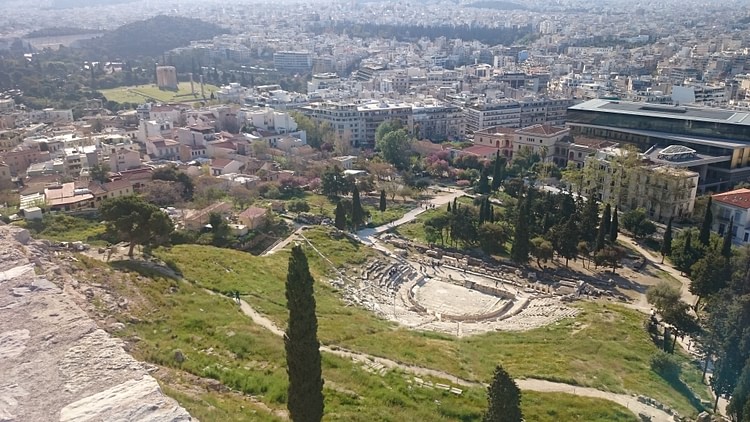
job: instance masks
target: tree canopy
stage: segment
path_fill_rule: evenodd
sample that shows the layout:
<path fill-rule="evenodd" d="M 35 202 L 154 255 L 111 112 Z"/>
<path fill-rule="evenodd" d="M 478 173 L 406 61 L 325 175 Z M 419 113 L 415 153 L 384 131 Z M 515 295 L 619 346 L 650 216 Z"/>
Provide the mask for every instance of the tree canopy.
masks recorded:
<path fill-rule="evenodd" d="M 316 304 L 313 288 L 314 280 L 309 270 L 307 258 L 301 246 L 297 245 L 292 248 L 289 261 L 286 288 L 287 309 L 289 310 L 289 321 L 284 340 L 289 381 L 287 399 L 287 406 L 292 422 L 318 422 L 322 419 L 324 407 L 320 346 L 317 336 Z"/>
<path fill-rule="evenodd" d="M 405 129 L 385 130 L 392 127 L 392 123 L 384 122 L 378 128 L 378 133 L 376 133 L 376 148 L 380 153 L 385 161 L 391 163 L 397 168 L 402 170 L 407 168 L 411 151 L 411 140 L 410 135 Z M 385 132 L 379 137 L 380 132 Z"/>
<path fill-rule="evenodd" d="M 500 365 L 497 365 L 492 380 L 488 388 L 488 408 L 483 417 L 483 422 L 521 422 L 523 419 L 521 408 L 521 392 L 514 380 L 510 376 Z"/>
<path fill-rule="evenodd" d="M 157 245 L 166 241 L 175 228 L 168 215 L 155 206 L 136 196 L 131 195 L 105 200 L 101 205 L 100 212 L 110 231 L 117 235 L 119 239 L 130 243 L 128 254 L 132 257 L 135 245 L 139 244 L 145 246 Z"/>

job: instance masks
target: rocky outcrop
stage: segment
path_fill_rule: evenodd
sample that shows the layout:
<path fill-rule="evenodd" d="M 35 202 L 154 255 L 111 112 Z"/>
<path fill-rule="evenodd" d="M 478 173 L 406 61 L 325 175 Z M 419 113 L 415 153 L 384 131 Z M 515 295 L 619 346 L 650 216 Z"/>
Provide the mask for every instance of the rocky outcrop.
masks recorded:
<path fill-rule="evenodd" d="M 0 422 L 11 421 L 109 421 L 178 422 L 195 420 L 174 400 L 162 393 L 156 380 L 149 375 L 144 365 L 134 359 L 123 350 L 121 342 L 100 329 L 65 291 L 62 273 L 49 258 L 50 251 L 45 244 L 31 239 L 25 230 L 10 226 L 0 226 L 0 375 Z"/>

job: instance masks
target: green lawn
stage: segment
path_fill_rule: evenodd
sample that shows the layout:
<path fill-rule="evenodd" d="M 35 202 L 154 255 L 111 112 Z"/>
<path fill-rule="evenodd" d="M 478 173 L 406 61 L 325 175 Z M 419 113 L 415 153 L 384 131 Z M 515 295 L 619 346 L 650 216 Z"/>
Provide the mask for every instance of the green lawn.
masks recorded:
<path fill-rule="evenodd" d="M 512 375 L 548 379 L 613 391 L 646 394 L 672 406 L 684 415 L 696 413 L 688 398 L 678 392 L 650 369 L 650 358 L 657 350 L 644 329 L 645 315 L 616 305 L 605 305 L 583 302 L 577 305 L 583 310 L 577 318 L 527 332 L 494 333 L 457 340 L 451 336 L 427 332 L 410 331 L 378 318 L 363 309 L 343 305 L 336 290 L 320 281 L 316 286 L 320 337 L 323 343 L 340 345 L 344 347 L 409 363 L 442 370 L 469 379 L 483 381 L 489 378 L 495 365 L 500 361 Z M 217 291 L 241 291 L 252 305 L 282 326 L 286 324 L 287 312 L 285 307 L 284 288 L 287 254 L 283 252 L 269 257 L 254 257 L 238 252 L 198 246 L 179 246 L 167 251 L 158 252 L 159 256 L 176 264 L 188 280 Z M 351 240 L 331 240 L 325 229 L 317 228 L 305 233 L 313 244 L 337 266 L 360 266 L 373 251 Z M 329 265 L 308 248 L 311 267 L 319 282 L 330 270 Z M 686 357 L 681 357 L 685 363 L 683 370 L 693 389 L 707 395 L 695 376 L 698 369 L 688 365 Z"/>
<path fill-rule="evenodd" d="M 128 314 L 119 314 L 115 317 L 128 325 L 118 334 L 124 338 L 139 337 L 131 352 L 138 358 L 165 368 L 154 373 L 166 392 L 174 397 L 196 417 L 203 421 L 279 421 L 266 408 L 281 410 L 285 409 L 287 381 L 283 340 L 252 323 L 228 297 L 206 293 L 197 286 L 155 276 L 151 271 L 132 271 L 136 266 L 125 264 L 108 265 L 82 257 L 78 265 L 91 273 L 94 280 L 106 279 L 112 289 L 133 299 L 129 304 Z M 478 421 L 486 404 L 485 390 L 478 388 L 467 388 L 460 397 L 438 390 L 414 386 L 411 375 L 391 371 L 382 376 L 368 372 L 358 363 L 323 353 L 324 390 L 327 421 Z M 635 421 L 625 408 L 603 400 L 583 398 L 563 394 L 525 393 L 522 404 L 528 420 L 556 422 L 560 420 L 605 421 Z M 233 391 L 220 393 L 204 387 L 197 380 L 206 378 L 218 380 Z M 186 357 L 182 363 L 174 359 L 177 349 Z M 263 405 L 249 400 L 248 395 L 255 396 Z M 449 380 L 433 379 L 429 381 L 450 383 Z M 122 277 L 130 280 L 124 284 Z"/>
<path fill-rule="evenodd" d="M 63 214 L 45 214 L 42 220 L 20 221 L 14 224 L 24 227 L 31 231 L 34 237 L 58 242 L 67 241 L 69 242 L 78 241 L 95 245 L 105 245 L 107 242 L 105 234 L 106 226 L 96 219 L 92 218 L 76 217 Z"/>
<path fill-rule="evenodd" d="M 426 211 L 418 216 L 412 221 L 393 229 L 393 232 L 407 238 L 423 244 L 427 244 L 427 242 L 424 230 L 424 221 L 438 214 L 446 209 L 447 205 L 437 209 Z"/>
<path fill-rule="evenodd" d="M 160 90 L 156 85 L 141 85 L 100 90 L 107 100 L 119 103 L 134 103 L 139 104 L 149 100 L 153 100 L 161 102 L 193 102 L 202 100 L 200 93 L 200 83 L 194 83 L 196 95 L 192 95 L 189 82 L 179 82 L 177 91 Z M 213 85 L 205 84 L 203 88 L 207 99 L 211 94 L 219 89 Z"/>

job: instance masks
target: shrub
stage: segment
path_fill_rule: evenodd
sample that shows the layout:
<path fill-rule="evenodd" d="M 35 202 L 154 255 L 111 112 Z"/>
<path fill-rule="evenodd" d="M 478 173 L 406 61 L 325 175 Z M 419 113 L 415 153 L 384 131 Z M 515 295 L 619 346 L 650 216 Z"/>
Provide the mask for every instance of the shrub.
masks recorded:
<path fill-rule="evenodd" d="M 650 365 L 652 370 L 659 374 L 663 379 L 674 381 L 679 379 L 681 368 L 680 364 L 674 356 L 663 351 L 659 351 L 651 357 Z"/>

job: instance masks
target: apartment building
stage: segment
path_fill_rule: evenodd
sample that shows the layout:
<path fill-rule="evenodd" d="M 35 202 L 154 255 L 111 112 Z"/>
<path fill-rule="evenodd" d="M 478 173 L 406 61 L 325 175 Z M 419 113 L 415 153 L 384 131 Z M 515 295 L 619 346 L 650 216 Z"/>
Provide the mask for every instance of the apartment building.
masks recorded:
<path fill-rule="evenodd" d="M 284 71 L 309 71 L 312 67 L 312 58 L 310 52 L 306 51 L 278 51 L 273 54 L 274 65 L 277 70 Z"/>
<path fill-rule="evenodd" d="M 407 103 L 379 101 L 371 101 L 355 103 L 331 102 L 314 103 L 300 108 L 301 112 L 322 123 L 327 123 L 337 135 L 349 140 L 354 147 L 373 147 L 375 143 L 375 133 L 378 126 L 384 122 L 394 120 L 400 121 L 410 132 L 413 128 L 412 115 L 412 105 Z"/>
<path fill-rule="evenodd" d="M 470 104 L 464 108 L 464 116 L 467 133 L 474 132 L 496 126 L 516 128 L 520 128 L 521 104 L 514 100 L 504 99 L 491 102 L 477 102 Z"/>
<path fill-rule="evenodd" d="M 373 147 L 375 143 L 375 134 L 379 125 L 387 121 L 399 121 L 411 132 L 413 128 L 412 115 L 412 108 L 411 104 L 380 101 L 378 102 L 371 102 L 359 105 L 357 109 L 361 116 L 364 124 L 365 136 L 365 144 Z"/>
<path fill-rule="evenodd" d="M 319 122 L 328 124 L 338 136 L 347 137 L 353 146 L 366 145 L 367 141 L 365 131 L 365 124 L 359 112 L 356 104 L 352 103 L 330 102 L 323 102 L 321 103 L 314 103 L 300 108 L 301 112 Z"/>
<path fill-rule="evenodd" d="M 412 120 L 414 128 L 415 136 L 420 139 L 429 139 L 433 141 L 454 140 L 464 139 L 465 131 L 463 112 L 461 108 L 451 104 L 434 102 L 430 103 L 417 102 L 412 105 Z"/>

